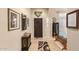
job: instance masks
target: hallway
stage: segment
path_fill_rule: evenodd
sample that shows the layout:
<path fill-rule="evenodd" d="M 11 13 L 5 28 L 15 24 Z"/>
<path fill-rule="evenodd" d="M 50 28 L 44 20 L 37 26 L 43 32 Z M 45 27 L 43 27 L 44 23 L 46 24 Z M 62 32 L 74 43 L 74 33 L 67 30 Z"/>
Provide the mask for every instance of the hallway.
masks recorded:
<path fill-rule="evenodd" d="M 59 44 L 62 49 L 64 44 L 68 51 L 69 50 L 79 50 L 79 46 L 78 48 L 79 42 L 79 31 L 77 27 L 79 27 L 76 23 L 78 20 L 76 17 L 77 16 L 76 13 L 78 14 L 79 9 L 75 8 L 70 9 L 72 8 L 0 8 L 0 17 L 1 15 L 0 20 L 0 50 L 9 51 L 21 51 L 22 47 L 26 48 L 24 49 L 28 48 L 27 46 L 31 43 L 30 42 L 32 43 L 30 47 L 29 51 L 38 51 L 38 47 L 39 41 L 46 41 L 48 44 L 51 51 L 61 51 L 63 50 L 59 48 Z M 56 41 L 58 42 L 54 41 L 54 37 L 57 38 L 58 36 L 58 41 Z M 32 39 L 28 39 L 29 37 L 27 33 L 31 34 L 30 35 L 30 38 Z M 34 37 L 42 37 L 38 39 L 37 39 Z M 71 20 L 68 20 L 68 18 L 69 16 L 70 17 L 69 19 Z M 62 43 L 62 44 L 59 42 L 60 40 Z M 72 27 L 71 25 L 73 25 L 73 29 Z M 39 19 L 40 19 L 42 20 L 39 21 Z M 76 11 L 75 12 L 75 13 L 72 12 Z M 36 19 L 36 21 L 33 20 Z M 70 27 L 67 26 L 70 25 Z M 21 41 L 24 40 L 23 42 Z M 21 44 L 24 44 L 24 46 L 23 45 Z M 67 15 L 67 19 L 66 17 Z M 29 44 L 28 42 L 29 40 Z M 26 47 L 25 46 L 26 45 L 27 45 Z M 74 14 L 71 14 L 72 13 Z M 72 15 L 69 15 L 70 14 Z M 38 19 L 38 22 L 37 20 Z"/>

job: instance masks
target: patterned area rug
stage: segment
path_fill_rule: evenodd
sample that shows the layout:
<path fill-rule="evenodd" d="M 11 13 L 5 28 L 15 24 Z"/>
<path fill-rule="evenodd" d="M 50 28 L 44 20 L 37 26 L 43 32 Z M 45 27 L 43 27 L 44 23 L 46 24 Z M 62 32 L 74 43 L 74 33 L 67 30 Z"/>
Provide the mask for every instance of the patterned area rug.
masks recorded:
<path fill-rule="evenodd" d="M 38 50 L 41 51 L 50 51 L 50 49 L 48 43 L 49 42 L 43 41 L 39 41 L 38 44 Z"/>

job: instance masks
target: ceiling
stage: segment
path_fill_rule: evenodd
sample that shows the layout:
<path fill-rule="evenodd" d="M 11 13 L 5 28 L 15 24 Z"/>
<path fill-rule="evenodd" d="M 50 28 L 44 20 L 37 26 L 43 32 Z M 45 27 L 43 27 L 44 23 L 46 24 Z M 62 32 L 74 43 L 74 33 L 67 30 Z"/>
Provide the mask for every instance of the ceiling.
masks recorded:
<path fill-rule="evenodd" d="M 53 9 L 58 13 L 65 13 L 69 11 L 72 11 L 77 9 L 79 8 L 31 8 L 32 10 L 35 9 L 45 9 L 46 10 Z"/>
<path fill-rule="evenodd" d="M 64 13 L 71 11 L 79 9 L 77 8 L 55 8 L 55 9 L 58 13 L 61 12 L 66 12 Z"/>

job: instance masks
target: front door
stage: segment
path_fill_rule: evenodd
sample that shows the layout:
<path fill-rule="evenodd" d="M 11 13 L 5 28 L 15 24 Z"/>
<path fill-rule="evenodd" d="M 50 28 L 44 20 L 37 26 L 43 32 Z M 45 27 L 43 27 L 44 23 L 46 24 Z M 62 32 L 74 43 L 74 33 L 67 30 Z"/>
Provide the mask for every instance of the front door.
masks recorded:
<path fill-rule="evenodd" d="M 34 37 L 38 38 L 39 37 L 43 37 L 43 27 L 42 22 L 42 18 L 34 18 Z"/>

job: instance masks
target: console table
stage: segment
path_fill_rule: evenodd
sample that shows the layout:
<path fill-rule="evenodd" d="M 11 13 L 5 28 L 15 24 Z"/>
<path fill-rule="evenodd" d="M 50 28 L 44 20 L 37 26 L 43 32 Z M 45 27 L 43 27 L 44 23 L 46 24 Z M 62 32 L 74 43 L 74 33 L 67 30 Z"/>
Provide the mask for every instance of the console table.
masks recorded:
<path fill-rule="evenodd" d="M 21 50 L 24 51 L 28 51 L 31 44 L 31 34 L 29 32 L 28 35 L 26 35 L 22 36 L 21 40 L 22 44 L 22 46 Z"/>

